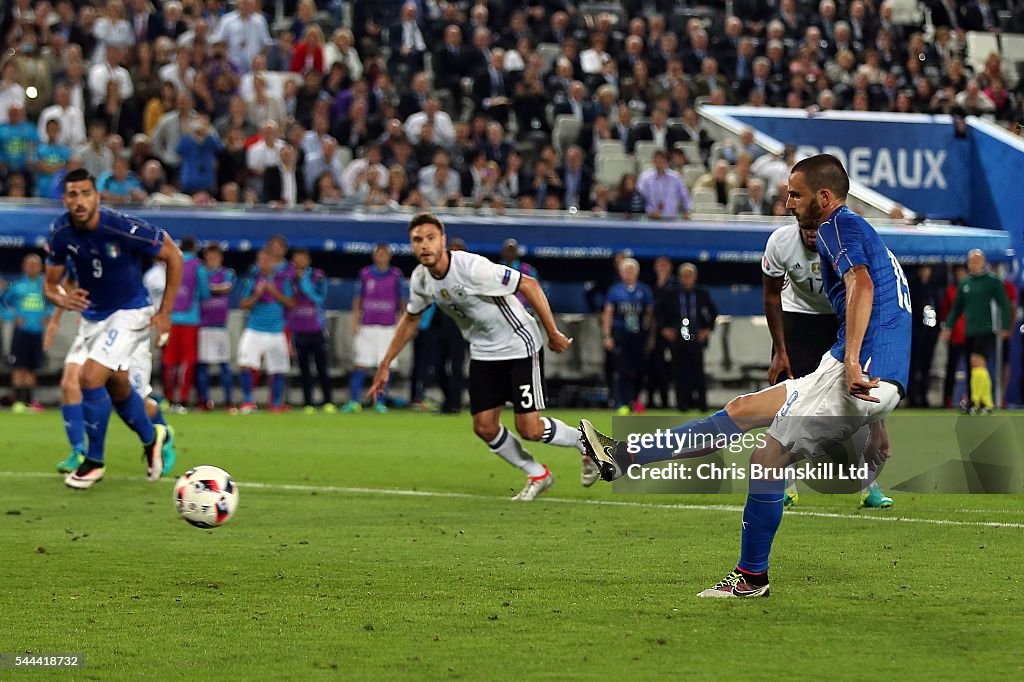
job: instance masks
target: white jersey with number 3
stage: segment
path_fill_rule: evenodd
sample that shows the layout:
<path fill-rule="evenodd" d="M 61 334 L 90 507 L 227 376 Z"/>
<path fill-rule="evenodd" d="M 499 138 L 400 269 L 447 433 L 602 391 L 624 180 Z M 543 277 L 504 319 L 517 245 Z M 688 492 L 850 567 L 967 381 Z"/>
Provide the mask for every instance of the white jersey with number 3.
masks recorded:
<path fill-rule="evenodd" d="M 433 301 L 456 322 L 464 337 L 470 344 L 470 357 L 475 360 L 507 360 L 531 357 L 542 348 L 542 339 L 538 324 L 514 295 L 519 286 L 521 275 L 517 270 L 494 263 L 482 256 L 463 251 L 450 252 L 449 269 L 443 278 L 435 279 L 424 265 L 417 266 L 410 279 L 410 295 L 406 310 L 411 314 L 421 314 Z"/>
<path fill-rule="evenodd" d="M 777 229 L 769 236 L 762 262 L 762 272 L 769 277 L 785 279 L 781 296 L 782 311 L 808 314 L 835 315 L 823 286 L 820 257 L 816 250 L 808 250 L 802 240 L 799 228 L 795 223 Z"/>

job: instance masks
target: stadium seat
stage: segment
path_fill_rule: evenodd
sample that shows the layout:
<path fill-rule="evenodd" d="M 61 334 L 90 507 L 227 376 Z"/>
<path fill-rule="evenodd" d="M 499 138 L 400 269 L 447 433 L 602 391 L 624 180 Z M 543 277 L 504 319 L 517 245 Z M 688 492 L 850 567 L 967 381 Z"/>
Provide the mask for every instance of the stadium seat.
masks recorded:
<path fill-rule="evenodd" d="M 623 141 L 619 140 L 602 140 L 598 142 L 597 154 L 624 154 L 626 153 Z"/>
<path fill-rule="evenodd" d="M 1024 62 L 1024 34 L 1012 34 L 1008 33 L 1002 35 L 1002 53 L 1005 60 L 1009 61 L 1015 65 L 1020 62 Z"/>
<path fill-rule="evenodd" d="M 985 61 L 989 54 L 1000 51 L 997 36 L 992 33 L 977 31 L 970 31 L 966 33 L 967 57 L 967 63 L 977 71 L 983 69 Z"/>
<path fill-rule="evenodd" d="M 737 214 L 736 206 L 747 199 L 749 196 L 748 190 L 741 188 L 737 188 L 730 191 L 728 195 L 728 199 L 727 208 L 729 213 L 733 214 Z"/>
<path fill-rule="evenodd" d="M 676 142 L 674 147 L 683 151 L 686 157 L 687 165 L 702 165 L 703 162 L 702 157 L 698 143 L 692 141 Z"/>
<path fill-rule="evenodd" d="M 706 169 L 703 165 L 688 163 L 682 168 L 682 177 L 688 189 L 692 187 L 699 178 L 706 173 Z"/>
<path fill-rule="evenodd" d="M 555 123 L 553 131 L 553 143 L 555 148 L 560 154 L 569 146 L 574 144 L 579 135 L 580 130 L 583 122 L 569 115 L 559 115 L 555 117 Z"/>
<path fill-rule="evenodd" d="M 635 143 L 634 151 L 634 155 L 637 161 L 638 166 L 642 164 L 652 162 L 654 152 L 659 148 L 653 141 L 639 141 Z"/>
<path fill-rule="evenodd" d="M 557 58 L 560 53 L 561 49 L 559 45 L 555 43 L 539 43 L 536 48 L 536 53 L 542 58 L 542 73 L 547 73 L 551 71 Z"/>
<path fill-rule="evenodd" d="M 616 187 L 625 173 L 633 173 L 635 169 L 634 161 L 633 157 L 627 154 L 600 154 L 596 160 L 596 178 L 599 183 L 612 187 Z"/>
<path fill-rule="evenodd" d="M 706 188 L 699 188 L 692 191 L 691 196 L 691 201 L 694 207 L 699 210 L 701 207 L 714 206 L 720 206 L 717 200 L 717 196 L 714 190 Z"/>
<path fill-rule="evenodd" d="M 908 25 L 917 26 L 923 23 L 924 16 L 920 0 L 888 0 L 892 8 L 892 22 L 897 25 Z"/>

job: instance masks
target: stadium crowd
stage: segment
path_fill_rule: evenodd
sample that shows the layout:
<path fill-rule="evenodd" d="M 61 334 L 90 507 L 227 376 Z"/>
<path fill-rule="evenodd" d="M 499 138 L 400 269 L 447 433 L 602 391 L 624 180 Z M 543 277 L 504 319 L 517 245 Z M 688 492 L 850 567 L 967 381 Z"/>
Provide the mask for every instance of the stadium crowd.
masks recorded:
<path fill-rule="evenodd" d="M 1024 30 L 1024 11 L 1015 0 L 928 0 L 927 24 L 896 23 L 893 0 L 736 0 L 728 17 L 721 2 L 689 3 L 694 12 L 680 14 L 671 0 L 626 0 L 593 12 L 566 0 L 504 2 L 436 0 L 314 3 L 285 1 L 286 20 L 267 18 L 276 8 L 255 0 L 170 0 L 14 1 L 14 23 L 0 70 L 0 194 L 10 197 L 57 197 L 63 173 L 82 166 L 98 178 L 105 202 L 113 204 L 190 205 L 266 203 L 275 208 L 388 206 L 567 209 L 656 216 L 687 215 L 693 188 L 706 188 L 733 211 L 770 215 L 786 211 L 775 198 L 782 159 L 765 154 L 744 135 L 715 149 L 693 106 L 698 102 L 810 109 L 975 114 L 1014 124 L 1024 120 L 1020 82 L 994 53 L 976 73 L 964 63 L 965 31 Z M 641 176 L 624 170 L 618 182 L 597 180 L 594 163 L 603 143 L 627 153 L 636 153 Z M 743 204 L 729 203 L 729 191 L 747 189 Z"/>

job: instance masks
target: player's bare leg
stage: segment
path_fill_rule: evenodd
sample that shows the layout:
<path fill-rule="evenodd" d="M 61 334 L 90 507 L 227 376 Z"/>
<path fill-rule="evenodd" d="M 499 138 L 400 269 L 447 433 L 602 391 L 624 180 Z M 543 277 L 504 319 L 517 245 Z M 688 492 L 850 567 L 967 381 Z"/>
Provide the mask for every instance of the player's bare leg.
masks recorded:
<path fill-rule="evenodd" d="M 519 439 L 500 422 L 502 407 L 496 407 L 473 414 L 473 428 L 476 435 L 484 441 L 492 451 L 510 464 L 524 471 L 528 477 L 527 484 L 520 493 L 513 497 L 514 500 L 530 501 L 553 484 L 553 477 L 546 466 L 536 461 L 524 447 Z M 531 431 L 531 436 L 537 432 Z"/>
<path fill-rule="evenodd" d="M 787 398 L 786 385 L 780 384 L 734 398 L 721 410 L 710 416 L 689 422 L 671 430 L 679 437 L 696 444 L 704 442 L 719 441 L 719 435 L 727 437 L 770 425 L 774 417 L 785 405 Z M 603 480 L 611 481 L 623 475 L 630 465 L 643 465 L 675 458 L 701 457 L 717 450 L 714 446 L 673 449 L 645 449 L 637 454 L 628 453 L 625 441 L 618 441 L 598 431 L 589 420 L 583 419 L 580 425 L 580 440 L 585 452 L 599 466 Z"/>
<path fill-rule="evenodd" d="M 76 470 L 82 463 L 85 457 L 85 431 L 82 407 L 82 394 L 80 384 L 81 365 L 77 363 L 66 363 L 63 369 L 60 382 L 63 420 L 67 436 L 72 449 L 70 454 L 57 465 L 58 472 L 67 474 Z"/>
<path fill-rule="evenodd" d="M 515 415 L 517 432 L 525 439 L 532 441 L 541 441 L 545 443 L 558 446 L 575 448 L 581 454 L 581 484 L 585 487 L 589 487 L 595 483 L 600 476 L 600 472 L 596 464 L 587 456 L 579 439 L 578 431 L 557 418 L 544 416 L 538 411 Z"/>

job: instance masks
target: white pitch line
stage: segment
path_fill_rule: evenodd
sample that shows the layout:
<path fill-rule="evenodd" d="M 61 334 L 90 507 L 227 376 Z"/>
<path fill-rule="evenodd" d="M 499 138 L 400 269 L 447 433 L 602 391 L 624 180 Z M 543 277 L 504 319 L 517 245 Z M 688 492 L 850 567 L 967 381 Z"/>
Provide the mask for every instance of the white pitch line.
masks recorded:
<path fill-rule="evenodd" d="M 508 498 L 468 493 L 351 487 L 302 485 L 298 484 L 278 484 L 255 482 L 239 482 L 240 487 L 250 489 L 329 493 L 481 500 L 486 501 L 500 501 Z M 982 527 L 1024 529 L 1024 523 L 985 521 L 962 521 L 947 519 L 929 519 L 882 515 L 847 514 L 801 510 L 787 510 L 785 516 L 907 523 L 968 527 Z M 734 505 L 665 504 L 619 500 L 600 500 L 550 497 L 538 498 L 543 502 L 612 507 L 624 507 L 706 512 L 743 512 L 743 506 Z M 58 478 L 55 474 L 36 472 L 0 472 L 0 477 L 43 478 Z M 113 476 L 108 478 L 116 480 L 143 481 L 139 476 Z"/>

